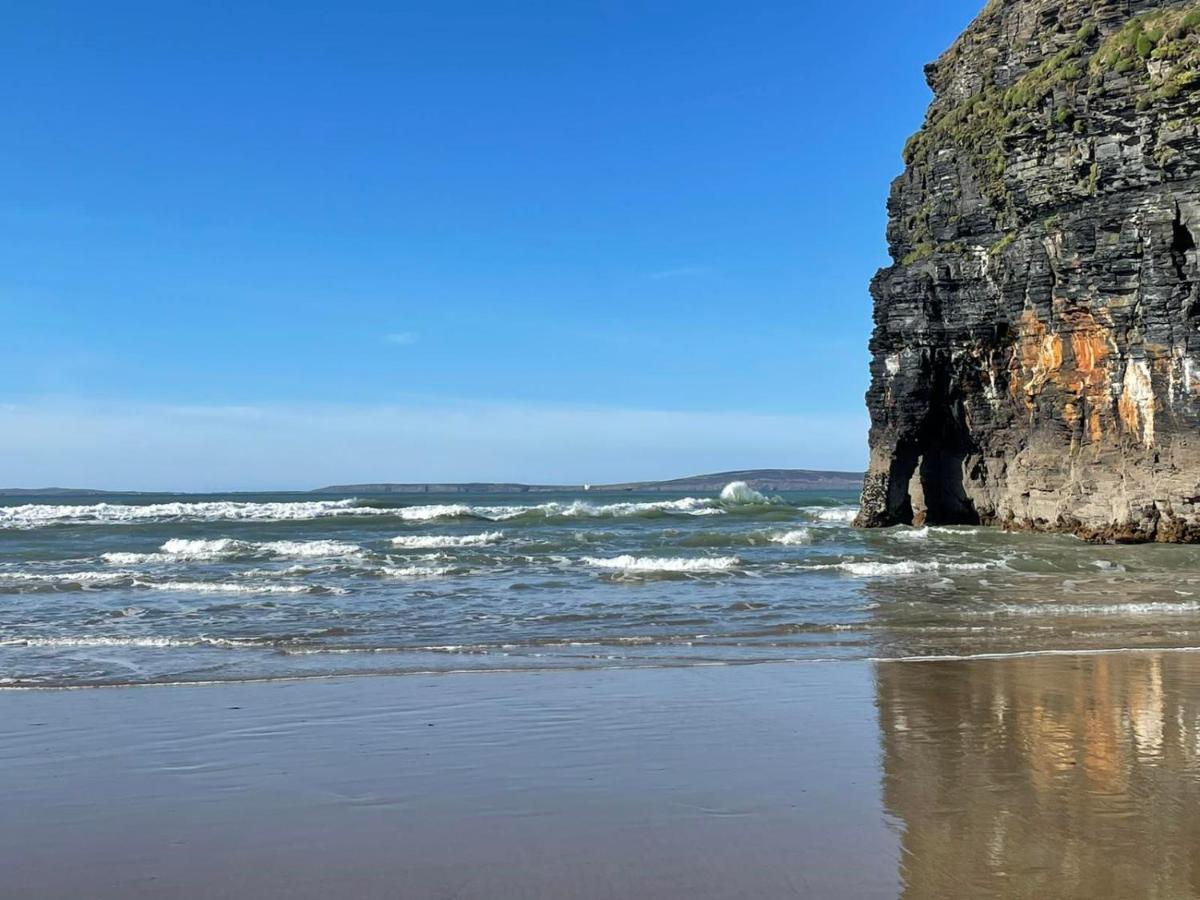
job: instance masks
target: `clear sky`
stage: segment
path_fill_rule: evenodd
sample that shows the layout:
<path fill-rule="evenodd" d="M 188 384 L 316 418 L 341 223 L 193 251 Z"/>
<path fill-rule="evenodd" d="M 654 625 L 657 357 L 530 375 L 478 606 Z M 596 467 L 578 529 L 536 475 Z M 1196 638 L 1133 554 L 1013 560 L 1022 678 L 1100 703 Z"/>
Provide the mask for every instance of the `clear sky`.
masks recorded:
<path fill-rule="evenodd" d="M 792 0 L 679 0 L 639 3 L 568 0 L 347 0 L 203 3 L 41 0 L 0 9 L 4 120 L 0 171 L 0 486 L 66 485 L 150 489 L 282 488 L 361 480 L 606 481 L 763 466 L 853 469 L 865 466 L 869 277 L 887 261 L 884 234 L 888 182 L 901 171 L 900 150 L 930 101 L 922 71 L 978 12 L 983 0 L 864 1 L 848 7 Z"/>

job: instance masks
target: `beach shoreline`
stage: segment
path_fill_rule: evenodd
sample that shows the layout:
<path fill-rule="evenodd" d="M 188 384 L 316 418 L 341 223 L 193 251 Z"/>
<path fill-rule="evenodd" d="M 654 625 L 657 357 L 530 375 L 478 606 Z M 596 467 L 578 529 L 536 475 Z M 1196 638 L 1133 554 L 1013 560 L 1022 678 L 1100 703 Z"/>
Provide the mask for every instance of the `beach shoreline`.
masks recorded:
<path fill-rule="evenodd" d="M 1175 890 L 1200 876 L 1190 852 L 1200 834 L 1185 808 L 1200 799 L 1200 660 L 1193 653 L 1143 652 L 960 661 L 876 662 L 356 677 L 98 690 L 24 689 L 0 693 L 8 733 L 1 745 L 0 787 L 8 798 L 0 853 L 6 897 L 320 897 L 511 897 L 946 896 L 969 883 L 974 896 L 1114 896 L 1152 876 Z M 1147 827 L 1157 842 L 1119 846 Z M 1120 848 L 1118 869 L 1103 862 Z"/>

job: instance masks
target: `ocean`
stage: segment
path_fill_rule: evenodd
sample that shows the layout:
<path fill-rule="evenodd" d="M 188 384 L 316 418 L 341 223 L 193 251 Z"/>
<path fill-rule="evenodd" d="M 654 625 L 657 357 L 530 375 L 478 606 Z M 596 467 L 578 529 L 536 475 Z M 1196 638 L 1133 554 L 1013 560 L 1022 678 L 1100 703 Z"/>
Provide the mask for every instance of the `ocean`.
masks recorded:
<path fill-rule="evenodd" d="M 570 668 L 699 666 L 856 659 L 961 658 L 1160 647 L 1200 647 L 1200 548 L 1181 546 L 1095 546 L 1067 536 L 1022 534 L 976 527 L 853 529 L 857 498 L 849 492 L 762 495 L 735 483 L 717 496 L 576 493 L 467 496 L 390 496 L 385 499 L 273 494 L 5 498 L 0 504 L 0 684 L 10 688 L 263 680 L 333 675 Z"/>

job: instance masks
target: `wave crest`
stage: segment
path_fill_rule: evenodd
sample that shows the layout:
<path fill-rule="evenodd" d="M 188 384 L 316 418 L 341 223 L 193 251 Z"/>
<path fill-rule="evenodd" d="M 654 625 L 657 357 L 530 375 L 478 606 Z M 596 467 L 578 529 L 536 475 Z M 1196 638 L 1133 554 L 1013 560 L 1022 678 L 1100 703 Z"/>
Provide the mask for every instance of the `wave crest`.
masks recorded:
<path fill-rule="evenodd" d="M 761 493 L 753 489 L 745 481 L 738 481 L 727 484 L 720 493 L 720 501 L 725 504 L 732 505 L 769 505 L 772 501 Z"/>
<path fill-rule="evenodd" d="M 982 571 L 997 568 L 1001 563 L 991 562 L 951 563 L 934 560 L 927 561 L 902 560 L 893 562 L 871 561 L 853 562 L 849 561 L 836 564 L 832 568 L 838 569 L 857 577 L 877 577 L 913 575 L 935 572 L 963 572 Z"/>
<path fill-rule="evenodd" d="M 575 501 L 567 503 L 553 501 L 535 505 L 511 506 L 470 506 L 463 504 L 440 504 L 400 508 L 392 511 L 404 520 L 418 522 L 454 519 L 473 519 L 495 522 L 523 520 L 542 520 L 600 518 L 651 517 L 676 514 L 691 515 L 710 515 L 723 513 L 723 509 L 714 500 L 688 497 L 677 500 L 599 504 L 583 501 Z"/>
<path fill-rule="evenodd" d="M 177 502 L 141 505 L 101 503 L 82 505 L 29 504 L 10 507 L 0 507 L 0 528 L 26 529 L 58 525 L 95 525 L 134 524 L 153 521 L 288 521 L 347 516 L 392 515 L 393 509 L 360 505 L 357 499 L 277 502 L 217 501 Z"/>
<path fill-rule="evenodd" d="M 334 540 L 250 542 L 226 538 L 214 539 L 177 539 L 169 539 L 154 553 L 107 552 L 100 556 L 105 562 L 117 565 L 178 561 L 215 561 L 245 558 L 265 558 L 316 559 L 358 557 L 366 552 L 357 545 Z"/>
<path fill-rule="evenodd" d="M 503 540 L 504 534 L 500 531 L 491 531 L 477 534 L 456 536 L 452 535 L 425 535 L 397 536 L 392 539 L 392 545 L 406 549 L 439 549 L 463 547 L 484 546 L 498 543 Z"/>
<path fill-rule="evenodd" d="M 683 574 L 728 572 L 741 565 L 741 560 L 736 557 L 662 558 L 654 557 L 639 557 L 626 554 L 612 558 L 584 557 L 582 561 L 591 567 L 616 570 L 626 573 L 672 573 Z"/>
<path fill-rule="evenodd" d="M 176 580 L 158 581 L 141 572 L 124 570 L 47 573 L 14 571 L 0 573 L 0 590 L 9 593 L 35 593 L 80 590 L 98 590 L 118 588 L 207 594 L 211 593 L 252 594 L 348 593 L 344 588 L 307 584 L 286 584 L 251 582 L 180 581 Z"/>
<path fill-rule="evenodd" d="M 378 571 L 388 577 L 402 579 L 436 578 L 450 574 L 455 568 L 451 566 L 407 566 L 403 567 L 391 566 L 381 566 Z"/>
<path fill-rule="evenodd" d="M 836 524 L 849 524 L 853 522 L 859 513 L 859 507 L 805 507 L 801 511 L 815 521 Z"/>
<path fill-rule="evenodd" d="M 812 542 L 813 538 L 812 530 L 802 527 L 785 531 L 772 533 L 769 538 L 770 542 L 788 546 L 792 546 L 808 544 Z"/>

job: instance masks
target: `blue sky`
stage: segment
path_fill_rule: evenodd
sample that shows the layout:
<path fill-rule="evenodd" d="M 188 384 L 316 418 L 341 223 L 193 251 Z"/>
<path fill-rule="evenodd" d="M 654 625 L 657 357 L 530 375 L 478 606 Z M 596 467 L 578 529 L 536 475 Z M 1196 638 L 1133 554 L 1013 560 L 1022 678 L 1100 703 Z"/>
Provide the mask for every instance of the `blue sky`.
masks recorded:
<path fill-rule="evenodd" d="M 868 279 L 886 259 L 884 202 L 905 138 L 918 127 L 930 97 L 921 72 L 975 15 L 981 0 L 860 3 L 845 14 L 824 4 L 787 2 L 505 2 L 490 0 L 192 3 L 42 2 L 0 9 L 0 48 L 7 65 L 0 185 L 0 482 L 184 489 L 304 487 L 327 481 L 481 479 L 569 482 L 676 476 L 710 469 L 767 466 L 855 468 L 865 465 Z"/>

